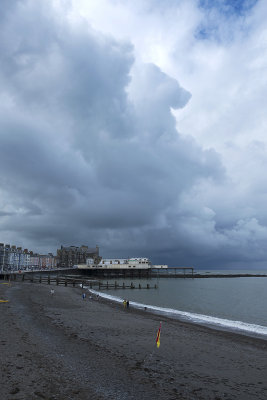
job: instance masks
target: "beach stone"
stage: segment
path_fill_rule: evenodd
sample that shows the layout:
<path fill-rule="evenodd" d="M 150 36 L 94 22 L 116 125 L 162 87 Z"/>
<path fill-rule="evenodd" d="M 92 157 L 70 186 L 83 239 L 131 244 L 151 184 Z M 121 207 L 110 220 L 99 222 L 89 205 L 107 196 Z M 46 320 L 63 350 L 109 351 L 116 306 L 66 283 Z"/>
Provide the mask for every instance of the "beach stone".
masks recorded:
<path fill-rule="evenodd" d="M 21 390 L 17 387 L 16 387 L 9 392 L 11 394 L 16 394 Z"/>

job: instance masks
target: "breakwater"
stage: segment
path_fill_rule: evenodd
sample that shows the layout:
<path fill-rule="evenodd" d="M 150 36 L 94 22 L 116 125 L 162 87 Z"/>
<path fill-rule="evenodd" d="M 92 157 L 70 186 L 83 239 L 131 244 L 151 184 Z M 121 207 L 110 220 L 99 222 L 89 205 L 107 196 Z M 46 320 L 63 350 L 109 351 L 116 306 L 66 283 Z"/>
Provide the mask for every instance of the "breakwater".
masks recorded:
<path fill-rule="evenodd" d="M 140 283 L 136 284 L 132 282 L 128 283 L 123 282 L 119 284 L 117 281 L 113 282 L 105 281 L 107 282 L 99 281 L 101 280 L 86 279 L 82 277 L 68 276 L 43 275 L 25 274 L 16 275 L 12 274 L 12 275 L 4 277 L 7 282 L 11 280 L 32 283 L 38 283 L 43 284 L 60 286 L 85 287 L 92 289 L 94 288 L 99 290 L 114 289 L 158 289 L 157 283 L 152 285 L 148 283 L 143 285 Z"/>

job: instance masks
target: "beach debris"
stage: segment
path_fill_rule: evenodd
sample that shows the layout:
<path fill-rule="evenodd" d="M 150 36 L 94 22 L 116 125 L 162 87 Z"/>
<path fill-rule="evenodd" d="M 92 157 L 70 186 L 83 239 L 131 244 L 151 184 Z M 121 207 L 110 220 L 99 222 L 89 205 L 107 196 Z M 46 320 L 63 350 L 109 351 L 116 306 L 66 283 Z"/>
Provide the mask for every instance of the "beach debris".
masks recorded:
<path fill-rule="evenodd" d="M 160 322 L 159 328 L 157 334 L 156 343 L 158 349 L 160 346 L 160 339 L 161 327 L 162 323 Z"/>
<path fill-rule="evenodd" d="M 5 303 L 9 302 L 9 300 L 0 300 L 0 303 Z"/>

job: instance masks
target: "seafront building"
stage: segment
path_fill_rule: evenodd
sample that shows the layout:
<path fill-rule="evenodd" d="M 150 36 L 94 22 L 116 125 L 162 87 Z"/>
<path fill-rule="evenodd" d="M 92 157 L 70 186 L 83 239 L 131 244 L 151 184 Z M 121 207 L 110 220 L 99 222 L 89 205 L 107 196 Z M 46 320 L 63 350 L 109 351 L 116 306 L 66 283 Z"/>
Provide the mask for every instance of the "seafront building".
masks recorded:
<path fill-rule="evenodd" d="M 30 264 L 30 254 L 28 250 L 26 249 L 23 250 L 21 247 L 17 247 L 13 245 L 11 246 L 7 244 L 0 243 L 0 270 L 5 271 L 24 269 L 28 268 Z"/>
<path fill-rule="evenodd" d="M 94 259 L 90 258 L 87 258 L 86 262 L 86 266 L 78 266 L 78 268 L 82 269 L 87 268 L 92 269 L 96 269 L 100 268 L 105 269 L 127 269 L 131 268 L 144 269 L 151 269 L 152 267 L 151 261 L 147 258 L 139 258 L 117 259 L 103 259 L 103 258 L 98 262 L 96 263 Z"/>
<path fill-rule="evenodd" d="M 64 246 L 57 250 L 57 256 L 55 257 L 52 253 L 44 254 L 38 254 L 21 247 L 17 247 L 14 245 L 0 243 L 0 271 L 18 271 L 29 270 L 52 269 L 57 267 L 66 268 L 72 268 L 74 265 L 86 263 L 86 258 L 92 258 L 99 262 L 101 258 L 99 256 L 99 247 L 91 248 L 87 246 L 83 245 L 79 247 L 75 246 L 64 247 Z"/>
<path fill-rule="evenodd" d="M 42 255 L 30 253 L 30 266 L 34 269 L 48 269 L 55 268 L 57 265 L 57 260 L 55 256 L 54 257 L 52 253 L 50 253 L 47 255 Z"/>
<path fill-rule="evenodd" d="M 49 269 L 57 267 L 57 258 L 51 253 L 47 254 L 49 255 L 39 255 L 39 264 L 40 268 L 45 269 Z"/>
<path fill-rule="evenodd" d="M 141 258 L 113 259 L 104 259 L 100 257 L 98 259 L 94 258 L 87 258 L 86 264 L 75 265 L 79 270 L 103 270 L 101 271 L 108 270 L 134 270 L 132 269 L 140 270 L 163 269 L 168 269 L 168 265 L 152 265 L 151 261 L 147 258 Z"/>
<path fill-rule="evenodd" d="M 30 263 L 30 255 L 27 249 L 24 249 L 24 250 L 20 247 L 16 248 L 16 246 L 11 246 L 10 250 L 6 253 L 8 254 L 7 263 L 9 269 L 18 269 L 16 270 L 22 269 L 26 269 L 29 267 Z"/>
<path fill-rule="evenodd" d="M 0 271 L 19 271 L 28 270 L 43 269 L 54 268 L 57 264 L 56 258 L 51 252 L 47 255 L 34 254 L 32 251 L 28 251 L 28 249 L 22 249 L 22 247 L 11 246 L 8 244 L 0 243 Z"/>
<path fill-rule="evenodd" d="M 87 246 L 83 245 L 79 247 L 73 246 L 69 246 L 67 247 L 61 246 L 61 248 L 57 250 L 57 260 L 58 266 L 63 267 L 73 267 L 74 265 L 85 264 L 88 258 L 93 259 L 100 261 L 99 252 L 99 247 L 97 246 L 94 248 L 90 248 Z"/>

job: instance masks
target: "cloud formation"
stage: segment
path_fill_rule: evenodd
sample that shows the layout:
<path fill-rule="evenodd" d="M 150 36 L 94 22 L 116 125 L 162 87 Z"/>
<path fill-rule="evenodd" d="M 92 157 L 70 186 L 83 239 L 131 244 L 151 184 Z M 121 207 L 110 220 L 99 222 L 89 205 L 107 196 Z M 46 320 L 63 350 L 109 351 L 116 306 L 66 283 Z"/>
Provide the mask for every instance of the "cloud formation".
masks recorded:
<path fill-rule="evenodd" d="M 264 261 L 266 254 L 264 243 L 267 237 L 265 214 L 260 207 L 257 211 L 257 202 L 264 202 L 265 191 L 261 185 L 262 181 L 251 167 L 256 160 L 253 156 L 243 168 L 240 158 L 239 174 L 232 174 L 221 145 L 211 139 L 212 146 L 198 136 L 200 122 L 199 109 L 195 113 L 194 94 L 178 83 L 179 68 L 174 71 L 172 60 L 178 52 L 179 43 L 167 42 L 167 49 L 174 49 L 162 59 L 169 60 L 168 65 L 149 57 L 142 56 L 142 49 L 153 47 L 153 35 L 147 35 L 145 44 L 139 46 L 139 36 L 127 37 L 115 29 L 114 34 L 104 31 L 92 20 L 59 1 L 41 3 L 31 0 L 5 2 L 0 29 L 0 80 L 1 86 L 0 131 L 0 240 L 42 251 L 54 250 L 62 244 L 98 244 L 104 256 L 149 256 L 154 263 L 165 262 L 174 265 L 221 266 Z M 165 15 L 170 16 L 173 10 L 184 15 L 192 14 L 192 24 L 184 38 L 194 35 L 201 21 L 203 10 L 192 1 L 178 5 L 174 2 L 166 3 Z M 135 6 L 145 18 L 148 6 L 151 15 L 148 27 L 154 35 L 153 22 L 158 20 L 159 10 L 146 1 L 145 7 L 137 2 Z M 244 173 L 255 179 L 256 198 L 252 201 L 251 188 L 244 187 L 245 180 L 237 180 Z M 121 15 L 133 10 L 130 3 L 115 2 L 107 5 L 111 11 L 119 8 Z M 264 165 L 266 157 L 261 142 L 253 141 L 253 152 L 261 155 Z M 177 122 L 182 114 L 186 119 L 181 125 L 186 135 L 177 130 Z M 194 58 L 203 38 L 192 47 Z M 234 145 L 228 140 L 227 154 L 234 152 Z M 171 26 L 158 26 L 172 33 Z M 134 12 L 128 26 L 134 26 Z M 99 9 L 96 3 L 91 16 Z M 192 112 L 189 120 L 187 108 Z M 247 189 L 247 197 L 242 200 Z"/>

